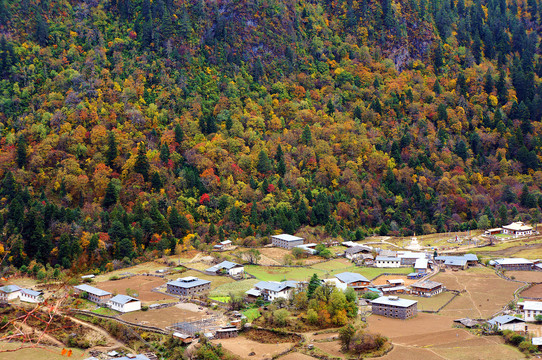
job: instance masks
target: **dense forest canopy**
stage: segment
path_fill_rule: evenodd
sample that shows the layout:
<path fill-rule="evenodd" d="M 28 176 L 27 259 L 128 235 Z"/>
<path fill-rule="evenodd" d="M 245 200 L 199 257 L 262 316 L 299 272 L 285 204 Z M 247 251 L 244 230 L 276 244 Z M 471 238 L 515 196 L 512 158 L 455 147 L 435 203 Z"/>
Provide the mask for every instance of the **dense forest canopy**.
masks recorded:
<path fill-rule="evenodd" d="M 541 3 L 537 0 L 309 0 L 106 0 L 0 0 L 0 220 L 5 264 L 26 265 L 31 260 L 84 270 L 86 266 L 108 267 L 113 259 L 130 259 L 196 247 L 204 249 L 227 237 L 249 246 L 264 242 L 272 232 L 293 233 L 306 226 L 323 226 L 328 235 L 357 240 L 371 233 L 404 235 L 485 228 L 516 220 L 539 221 L 542 204 L 542 110 Z"/>

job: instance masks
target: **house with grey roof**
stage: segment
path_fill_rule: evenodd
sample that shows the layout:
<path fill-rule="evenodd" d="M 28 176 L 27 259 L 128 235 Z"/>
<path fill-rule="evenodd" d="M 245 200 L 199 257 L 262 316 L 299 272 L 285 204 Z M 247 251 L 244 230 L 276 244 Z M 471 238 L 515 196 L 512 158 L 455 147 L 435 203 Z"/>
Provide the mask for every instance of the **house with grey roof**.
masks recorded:
<path fill-rule="evenodd" d="M 117 295 L 108 300 L 107 305 L 112 309 L 124 313 L 128 312 L 141 310 L 141 302 L 140 300 L 127 295 Z"/>
<path fill-rule="evenodd" d="M 210 286 L 211 282 L 207 280 L 203 280 L 196 277 L 185 277 L 183 278 L 179 278 L 175 281 L 171 281 L 166 284 L 167 288 L 167 292 L 172 294 L 184 296 L 192 296 L 200 294 L 210 290 Z"/>
<path fill-rule="evenodd" d="M 502 259 L 497 259 L 492 262 L 496 269 L 500 269 L 510 271 L 528 271 L 533 270 L 534 266 L 533 261 L 522 258 L 500 258 Z"/>
<path fill-rule="evenodd" d="M 373 250 L 373 248 L 369 246 L 355 244 L 357 245 L 350 247 L 349 248 L 345 250 L 345 257 L 348 259 L 353 260 L 364 259 L 364 255 L 370 255 Z M 372 259 L 372 254 L 371 257 Z"/>
<path fill-rule="evenodd" d="M 438 256 L 434 259 L 436 263 L 443 265 L 448 268 L 453 269 L 466 269 L 470 265 L 475 265 L 478 261 L 478 257 L 474 254 L 466 254 L 459 256 Z"/>
<path fill-rule="evenodd" d="M 353 289 L 357 292 L 365 291 L 370 284 L 370 282 L 367 278 L 362 275 L 357 273 L 348 272 L 345 272 L 334 275 L 340 282 L 345 284 L 349 287 Z"/>
<path fill-rule="evenodd" d="M 261 281 L 254 285 L 254 288 L 245 293 L 250 296 L 257 297 L 257 293 L 266 301 L 272 301 L 278 298 L 282 298 L 287 299 L 291 296 L 294 290 L 298 287 L 299 283 L 296 281 L 285 281 L 281 282 L 265 281 Z"/>
<path fill-rule="evenodd" d="M 405 299 L 400 298 L 396 296 L 383 296 L 371 301 L 372 309 L 372 313 L 376 315 L 380 315 L 393 318 L 403 319 L 407 319 L 416 315 L 417 315 L 417 301 L 413 300 Z"/>
<path fill-rule="evenodd" d="M 502 315 L 494 318 L 486 322 L 491 326 L 497 327 L 498 330 L 508 330 L 525 332 L 527 327 L 526 326 L 525 320 L 515 317 L 508 315 Z"/>
<path fill-rule="evenodd" d="M 436 295 L 440 293 L 445 289 L 442 283 L 437 282 L 429 280 L 424 281 L 420 281 L 415 283 L 410 286 L 410 293 L 414 295 L 426 297 L 430 297 Z"/>
<path fill-rule="evenodd" d="M 105 303 L 112 297 L 112 293 L 86 284 L 74 286 L 76 294 L 80 294 L 87 293 L 87 299 L 93 302 L 100 304 Z"/>
<path fill-rule="evenodd" d="M 416 259 L 416 261 L 414 265 L 415 272 L 418 273 L 426 273 L 428 269 L 429 265 L 428 259 L 423 259 L 419 258 L 421 259 Z"/>
<path fill-rule="evenodd" d="M 239 264 L 228 261 L 224 261 L 211 267 L 205 270 L 206 273 L 210 275 L 216 275 L 225 274 L 229 275 L 233 277 L 242 275 L 244 272 L 244 266 Z"/>
<path fill-rule="evenodd" d="M 0 288 L 0 302 L 8 302 L 16 299 L 20 297 L 21 288 L 19 286 L 15 285 L 5 285 L 1 287 Z"/>
<path fill-rule="evenodd" d="M 20 301 L 24 302 L 35 303 L 40 303 L 44 301 L 43 296 L 43 292 L 41 291 L 37 291 L 30 289 L 22 288 L 20 294 Z"/>
<path fill-rule="evenodd" d="M 275 235 L 271 236 L 271 241 L 274 246 L 281 247 L 287 249 L 291 249 L 299 245 L 303 245 L 304 241 L 304 239 L 303 238 L 288 234 L 282 234 L 278 235 Z"/>

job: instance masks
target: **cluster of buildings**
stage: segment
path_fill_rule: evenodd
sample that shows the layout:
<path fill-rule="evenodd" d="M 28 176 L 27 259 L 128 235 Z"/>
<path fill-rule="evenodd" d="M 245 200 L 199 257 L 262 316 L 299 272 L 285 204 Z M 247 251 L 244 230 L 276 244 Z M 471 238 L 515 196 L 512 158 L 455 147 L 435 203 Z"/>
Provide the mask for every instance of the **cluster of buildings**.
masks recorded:
<path fill-rule="evenodd" d="M 141 301 L 133 297 L 126 295 L 117 295 L 113 296 L 113 294 L 107 291 L 85 284 L 74 286 L 75 294 L 86 294 L 87 299 L 99 305 L 106 306 L 112 309 L 123 313 L 140 310 L 141 308 Z"/>
<path fill-rule="evenodd" d="M 23 302 L 34 303 L 40 303 L 44 301 L 43 292 L 25 288 L 22 288 L 16 285 L 5 285 L 0 288 L 0 303 L 4 303 L 11 302 L 18 299 Z"/>

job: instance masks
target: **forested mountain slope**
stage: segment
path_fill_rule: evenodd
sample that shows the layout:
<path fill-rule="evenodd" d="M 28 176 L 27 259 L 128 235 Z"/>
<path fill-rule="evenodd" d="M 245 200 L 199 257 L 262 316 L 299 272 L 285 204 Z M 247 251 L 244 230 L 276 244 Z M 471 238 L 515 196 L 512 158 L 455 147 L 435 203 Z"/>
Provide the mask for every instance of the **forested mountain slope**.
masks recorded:
<path fill-rule="evenodd" d="M 268 0 L 209 1 L 197 0 L 77 0 L 7 1 L 0 2 L 0 196 L 0 223 L 6 264 L 20 266 L 32 260 L 82 269 L 91 264 L 104 267 L 114 259 L 126 259 L 193 246 L 204 247 L 227 237 L 253 245 L 275 230 L 291 233 L 306 225 L 323 225 L 328 235 L 357 240 L 369 233 L 404 235 L 491 227 L 514 220 L 540 220 L 542 172 L 542 86 L 541 29 L 542 5 L 538 0 L 518 1 L 411 0 L 391 1 L 318 0 L 306 1 Z"/>

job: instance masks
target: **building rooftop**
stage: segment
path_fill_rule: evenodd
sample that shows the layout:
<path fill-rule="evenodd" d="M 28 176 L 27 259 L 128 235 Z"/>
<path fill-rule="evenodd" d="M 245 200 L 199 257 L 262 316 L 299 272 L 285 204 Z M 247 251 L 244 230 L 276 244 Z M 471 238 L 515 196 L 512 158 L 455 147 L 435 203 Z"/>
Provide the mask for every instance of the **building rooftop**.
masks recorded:
<path fill-rule="evenodd" d="M 261 291 L 260 291 L 256 289 L 250 289 L 244 293 L 251 296 L 257 297 L 261 296 Z"/>
<path fill-rule="evenodd" d="M 132 355 L 133 354 L 128 354 L 128 355 L 121 357 L 115 358 L 115 360 L 150 360 L 146 355 L 142 354 Z"/>
<path fill-rule="evenodd" d="M 284 290 L 288 288 L 296 288 L 298 283 L 297 281 L 293 281 L 289 280 L 289 281 L 280 282 L 262 281 L 261 281 L 254 285 L 255 288 L 258 289 L 276 292 L 279 292 Z"/>
<path fill-rule="evenodd" d="M 227 245 L 232 244 L 232 241 L 230 240 L 227 240 L 223 241 L 219 244 L 223 245 Z"/>
<path fill-rule="evenodd" d="M 381 256 L 377 256 L 375 259 L 375 261 L 390 261 L 399 262 L 402 260 L 399 258 L 395 257 Z"/>
<path fill-rule="evenodd" d="M 467 259 L 463 258 L 449 258 L 444 261 L 444 265 L 455 266 L 465 266 L 467 263 Z"/>
<path fill-rule="evenodd" d="M 532 230 L 532 227 L 524 224 L 523 222 L 514 222 L 510 224 L 502 227 L 505 229 L 515 231 L 527 231 Z"/>
<path fill-rule="evenodd" d="M 519 318 L 508 315 L 500 315 L 502 316 L 498 316 L 488 321 L 488 323 L 492 325 L 497 324 L 505 324 L 513 322 L 525 322 L 524 320 Z"/>
<path fill-rule="evenodd" d="M 36 291 L 31 289 L 22 288 L 24 289 L 21 289 L 21 292 L 27 295 L 32 296 L 39 296 L 43 294 L 44 293 L 40 291 Z"/>
<path fill-rule="evenodd" d="M 9 293 L 14 293 L 12 292 L 20 291 L 21 289 L 19 286 L 15 285 L 7 285 L 0 287 L 0 292 Z"/>
<path fill-rule="evenodd" d="M 417 301 L 413 300 L 398 298 L 399 297 L 386 296 L 382 296 L 370 302 L 373 304 L 378 304 L 395 306 L 400 307 L 409 307 L 417 303 Z"/>
<path fill-rule="evenodd" d="M 532 345 L 538 346 L 542 346 L 542 337 L 536 337 L 532 338 Z"/>
<path fill-rule="evenodd" d="M 303 238 L 288 234 L 282 234 L 278 235 L 273 235 L 272 238 L 276 238 L 277 239 L 289 242 L 292 241 L 304 240 Z"/>
<path fill-rule="evenodd" d="M 111 295 L 111 293 L 107 291 L 85 284 L 81 284 L 83 285 L 79 285 L 75 286 L 75 288 L 81 291 L 97 296 L 102 296 Z"/>
<path fill-rule="evenodd" d="M 443 285 L 441 283 L 429 280 L 426 280 L 424 281 L 417 282 L 411 285 L 411 287 L 426 289 L 430 290 Z"/>
<path fill-rule="evenodd" d="M 407 258 L 424 259 L 426 258 L 426 254 L 422 252 L 401 251 L 400 251 L 397 252 L 397 257 L 402 258 Z"/>
<path fill-rule="evenodd" d="M 342 282 L 348 284 L 361 281 L 362 282 L 369 282 L 369 280 L 361 274 L 349 272 L 345 272 L 343 273 L 337 274 L 334 276 Z"/>
<path fill-rule="evenodd" d="M 236 267 L 243 266 L 229 261 L 224 261 L 211 267 L 207 269 L 206 270 L 206 271 L 211 272 L 216 272 L 222 269 L 226 269 L 229 270 Z"/>
<path fill-rule="evenodd" d="M 390 292 L 402 290 L 406 290 L 406 287 L 402 285 L 401 286 L 397 286 L 385 288 L 383 288 L 379 289 L 383 292 Z"/>
<path fill-rule="evenodd" d="M 404 280 L 402 279 L 389 279 L 386 281 L 390 284 L 404 284 Z"/>
<path fill-rule="evenodd" d="M 211 282 L 207 280 L 203 280 L 196 277 L 186 277 L 184 278 L 180 278 L 174 281 L 171 281 L 167 283 L 167 285 L 171 285 L 183 288 L 190 288 L 206 284 L 210 284 Z"/>
<path fill-rule="evenodd" d="M 117 295 L 110 299 L 111 303 L 112 302 L 123 304 L 123 305 L 133 301 L 141 301 L 137 299 L 129 296 L 127 295 Z"/>
<path fill-rule="evenodd" d="M 526 265 L 533 264 L 532 260 L 528 260 L 523 258 L 501 258 L 503 259 L 498 259 L 494 260 L 496 264 L 503 265 Z"/>
<path fill-rule="evenodd" d="M 351 254 L 356 254 L 362 252 L 370 252 L 374 249 L 372 247 L 360 245 L 357 245 L 350 247 L 344 251 L 346 252 L 344 253 Z"/>

